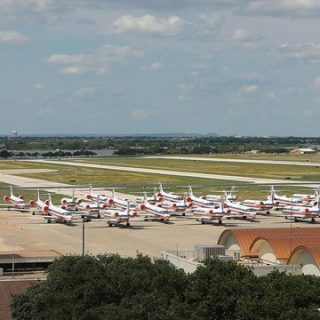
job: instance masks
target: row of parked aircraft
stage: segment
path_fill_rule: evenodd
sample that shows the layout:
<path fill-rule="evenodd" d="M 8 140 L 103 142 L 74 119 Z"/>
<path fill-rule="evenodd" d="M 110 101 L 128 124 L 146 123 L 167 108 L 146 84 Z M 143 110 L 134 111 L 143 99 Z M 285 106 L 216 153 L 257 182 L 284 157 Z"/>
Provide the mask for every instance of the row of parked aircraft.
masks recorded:
<path fill-rule="evenodd" d="M 285 217 L 298 220 L 315 222 L 315 218 L 319 218 L 320 212 L 319 189 L 313 194 L 294 194 L 291 196 L 282 196 L 278 195 L 272 186 L 270 194 L 265 201 L 247 199 L 242 201 L 238 201 L 233 187 L 230 192 L 220 195 L 208 195 L 200 197 L 193 194 L 192 187 L 189 186 L 187 194 L 183 196 L 165 191 L 160 183 L 158 192 L 156 189 L 151 197 L 145 193 L 143 197 L 138 197 L 135 202 L 118 198 L 113 190 L 111 198 L 94 192 L 91 185 L 89 192 L 85 194 L 84 198 L 75 199 L 74 192 L 72 198 L 62 198 L 60 205 L 53 205 L 50 193 L 47 200 L 41 200 L 39 190 L 37 200 L 31 200 L 28 204 L 32 207 L 37 207 L 34 213 L 41 214 L 46 219 L 48 223 L 55 222 L 62 222 L 69 225 L 75 218 L 80 216 L 88 218 L 94 217 L 106 219 L 109 226 L 125 224 L 126 226 L 130 226 L 130 219 L 142 215 L 146 221 L 152 218 L 167 223 L 172 216 L 180 214 L 184 217 L 186 209 L 191 209 L 192 217 L 203 223 L 216 221 L 218 224 L 222 224 L 222 219 L 234 219 L 239 218 L 251 220 L 255 219 L 256 215 L 263 212 L 269 214 L 271 209 L 281 210 Z M 22 196 L 17 196 L 13 194 L 12 186 L 10 188 L 10 194 L 3 197 L 5 201 L 12 204 L 17 209 L 23 211 L 27 206 Z"/>

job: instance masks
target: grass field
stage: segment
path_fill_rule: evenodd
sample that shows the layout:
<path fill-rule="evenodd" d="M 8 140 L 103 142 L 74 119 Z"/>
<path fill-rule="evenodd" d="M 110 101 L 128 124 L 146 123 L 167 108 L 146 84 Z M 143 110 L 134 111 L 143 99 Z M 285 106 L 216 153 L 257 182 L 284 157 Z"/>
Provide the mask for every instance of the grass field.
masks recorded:
<path fill-rule="evenodd" d="M 236 185 L 239 195 L 243 198 L 266 198 L 269 192 L 269 187 L 263 186 L 247 186 L 235 181 L 216 180 L 174 176 L 137 173 L 130 172 L 76 167 L 36 163 L 30 163 L 14 161 L 0 162 L 0 168 L 7 169 L 28 169 L 52 169 L 56 172 L 24 174 L 22 176 L 35 178 L 45 180 L 60 182 L 73 185 L 86 185 L 91 184 L 108 188 L 117 187 L 119 192 L 135 194 L 141 193 L 144 191 L 152 192 L 153 187 L 157 186 L 158 182 L 163 183 L 168 191 L 182 193 L 186 193 L 188 185 L 192 185 L 194 189 L 194 193 L 198 195 L 210 194 L 218 191 L 229 190 L 232 185 Z M 144 167 L 143 162 L 147 159 L 135 158 L 113 158 L 113 164 L 124 165 L 128 162 L 133 166 L 137 161 L 140 166 Z M 172 161 L 176 167 L 187 171 L 185 162 L 189 162 L 191 171 L 200 171 L 195 169 L 193 161 L 183 161 L 183 162 L 170 160 L 170 164 L 165 169 L 172 169 Z M 299 187 L 277 187 L 279 193 L 304 192 L 311 193 L 312 190 Z M 35 198 L 35 191 L 29 190 L 22 190 L 28 200 Z M 0 188 L 1 200 L 3 195 L 8 192 L 6 184 L 0 185 L 6 188 Z M 249 172 L 243 170 L 248 170 L 253 165 L 242 167 L 243 175 L 250 176 Z M 106 163 L 104 159 L 94 159 L 94 162 L 102 163 Z M 202 167 L 203 172 L 209 172 L 206 166 Z M 223 169 L 223 164 L 218 163 L 219 167 Z M 275 179 L 280 177 L 273 172 Z M 283 166 L 286 168 L 292 166 Z M 157 159 L 148 159 L 151 160 L 159 160 Z M 238 171 L 236 175 L 240 175 Z M 15 193 L 19 193 L 18 189 Z"/>
<path fill-rule="evenodd" d="M 304 166 L 264 164 L 240 163 L 213 162 L 186 160 L 158 159 L 152 159 L 137 157 L 109 157 L 107 158 L 97 158 L 91 159 L 75 160 L 76 162 L 80 162 L 104 164 L 134 167 L 144 168 L 159 169 L 205 173 L 240 176 L 263 178 L 280 179 L 309 181 L 320 181 L 320 166 L 311 167 L 309 166 Z"/>
<path fill-rule="evenodd" d="M 320 154 L 265 154 L 233 154 L 228 153 L 224 154 L 220 154 L 202 155 L 186 155 L 189 157 L 195 157 L 214 158 L 218 158 L 239 159 L 262 160 L 287 161 L 316 162 L 320 162 Z"/>

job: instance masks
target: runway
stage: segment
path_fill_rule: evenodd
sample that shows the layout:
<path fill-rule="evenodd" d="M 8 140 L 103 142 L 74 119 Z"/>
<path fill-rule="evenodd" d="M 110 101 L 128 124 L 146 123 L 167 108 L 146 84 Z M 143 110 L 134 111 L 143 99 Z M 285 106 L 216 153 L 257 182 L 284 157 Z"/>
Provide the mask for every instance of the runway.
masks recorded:
<path fill-rule="evenodd" d="M 195 157 L 175 156 L 147 156 L 144 158 L 151 159 L 165 159 L 178 160 L 199 161 L 220 162 L 241 163 L 263 164 L 282 165 L 308 166 L 320 166 L 320 162 L 313 162 L 305 161 L 307 162 L 299 161 L 294 161 L 272 160 L 263 160 L 241 159 L 219 158 L 199 157 Z"/>
<path fill-rule="evenodd" d="M 285 180 L 281 179 L 273 179 L 261 178 L 247 177 L 226 175 L 212 174 L 203 173 L 195 172 L 189 172 L 169 170 L 158 169 L 140 168 L 124 166 L 106 165 L 86 163 L 70 162 L 66 161 L 42 160 L 24 160 L 22 161 L 33 162 L 48 164 L 63 165 L 77 167 L 93 168 L 98 169 L 112 170 L 143 173 L 154 174 L 188 177 L 209 179 L 216 180 L 236 181 L 245 183 L 258 184 L 283 184 L 290 185 L 288 184 L 303 185 L 312 188 L 317 188 L 320 182 L 318 184 L 314 181 Z"/>

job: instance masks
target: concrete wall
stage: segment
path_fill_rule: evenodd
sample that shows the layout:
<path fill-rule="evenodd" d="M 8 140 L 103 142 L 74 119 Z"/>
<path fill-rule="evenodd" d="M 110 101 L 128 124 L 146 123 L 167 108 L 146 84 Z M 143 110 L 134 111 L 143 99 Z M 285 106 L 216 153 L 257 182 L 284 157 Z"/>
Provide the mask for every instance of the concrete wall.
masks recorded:
<path fill-rule="evenodd" d="M 195 262 L 182 257 L 176 255 L 176 254 L 164 251 L 162 251 L 161 254 L 161 258 L 168 261 L 178 269 L 183 269 L 186 273 L 190 273 L 194 272 L 201 263 Z"/>

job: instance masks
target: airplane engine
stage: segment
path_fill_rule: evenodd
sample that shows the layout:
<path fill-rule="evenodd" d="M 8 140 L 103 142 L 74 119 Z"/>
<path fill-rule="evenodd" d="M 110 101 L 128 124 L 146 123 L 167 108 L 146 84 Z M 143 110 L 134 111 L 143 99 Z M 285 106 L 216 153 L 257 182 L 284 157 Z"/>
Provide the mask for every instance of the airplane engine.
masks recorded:
<path fill-rule="evenodd" d="M 144 211 L 146 208 L 144 204 L 142 204 L 139 206 L 140 210 Z"/>
<path fill-rule="evenodd" d="M 275 206 L 279 206 L 279 204 L 281 203 L 277 202 L 276 201 Z"/>
<path fill-rule="evenodd" d="M 88 200 L 92 200 L 90 199 L 92 198 L 90 194 L 87 194 L 86 197 Z"/>
<path fill-rule="evenodd" d="M 214 214 L 214 211 L 213 210 L 209 210 L 208 212 L 210 215 Z"/>
<path fill-rule="evenodd" d="M 24 200 L 24 195 L 19 195 L 18 197 L 22 200 Z"/>
<path fill-rule="evenodd" d="M 4 201 L 9 202 L 10 200 L 10 196 L 8 195 L 6 195 L 3 197 Z"/>
<path fill-rule="evenodd" d="M 264 202 L 262 200 L 259 204 L 261 205 L 259 206 L 263 206 L 264 204 Z"/>
<path fill-rule="evenodd" d="M 65 210 L 66 208 L 67 207 L 63 205 L 62 204 L 61 209 Z"/>
<path fill-rule="evenodd" d="M 80 204 L 82 201 L 81 197 L 80 199 L 79 197 L 76 201 L 77 204 Z"/>
<path fill-rule="evenodd" d="M 135 211 L 133 211 L 132 214 L 133 217 L 137 217 L 138 215 L 139 214 Z"/>
<path fill-rule="evenodd" d="M 35 205 L 35 200 L 30 200 L 29 203 L 30 206 L 34 207 Z"/>
<path fill-rule="evenodd" d="M 67 199 L 66 198 L 62 198 L 61 201 L 61 205 L 66 205 L 67 203 Z"/>
<path fill-rule="evenodd" d="M 114 215 L 116 218 L 119 217 L 119 213 L 117 212 L 115 212 Z"/>
<path fill-rule="evenodd" d="M 177 208 L 177 204 L 175 203 L 172 204 L 173 208 Z"/>
<path fill-rule="evenodd" d="M 41 208 L 43 212 L 48 213 L 49 211 L 49 207 L 47 205 L 43 205 L 45 206 L 41 206 L 43 207 Z"/>
<path fill-rule="evenodd" d="M 192 202 L 192 199 L 189 197 L 187 197 L 186 200 L 188 202 Z"/>
<path fill-rule="evenodd" d="M 161 195 L 160 191 L 157 195 L 158 197 L 162 197 L 162 193 Z"/>
<path fill-rule="evenodd" d="M 85 208 L 88 210 L 92 209 L 91 208 L 91 207 L 88 203 Z"/>
<path fill-rule="evenodd" d="M 48 207 L 49 204 L 49 202 L 48 198 L 45 202 L 45 203 Z"/>
<path fill-rule="evenodd" d="M 110 207 L 113 203 L 113 199 L 108 199 L 107 202 Z"/>
<path fill-rule="evenodd" d="M 103 204 L 101 205 L 103 209 L 107 208 L 107 204 Z"/>
<path fill-rule="evenodd" d="M 229 208 L 227 211 L 227 214 L 230 214 L 231 212 L 231 210 Z"/>
<path fill-rule="evenodd" d="M 309 209 L 307 208 L 306 207 L 304 211 L 306 212 L 304 213 L 309 213 Z"/>
<path fill-rule="evenodd" d="M 162 200 L 162 196 L 157 196 L 159 197 L 155 200 L 161 202 Z"/>
<path fill-rule="evenodd" d="M 192 203 L 190 202 L 189 201 L 186 205 L 189 207 L 192 207 Z"/>

